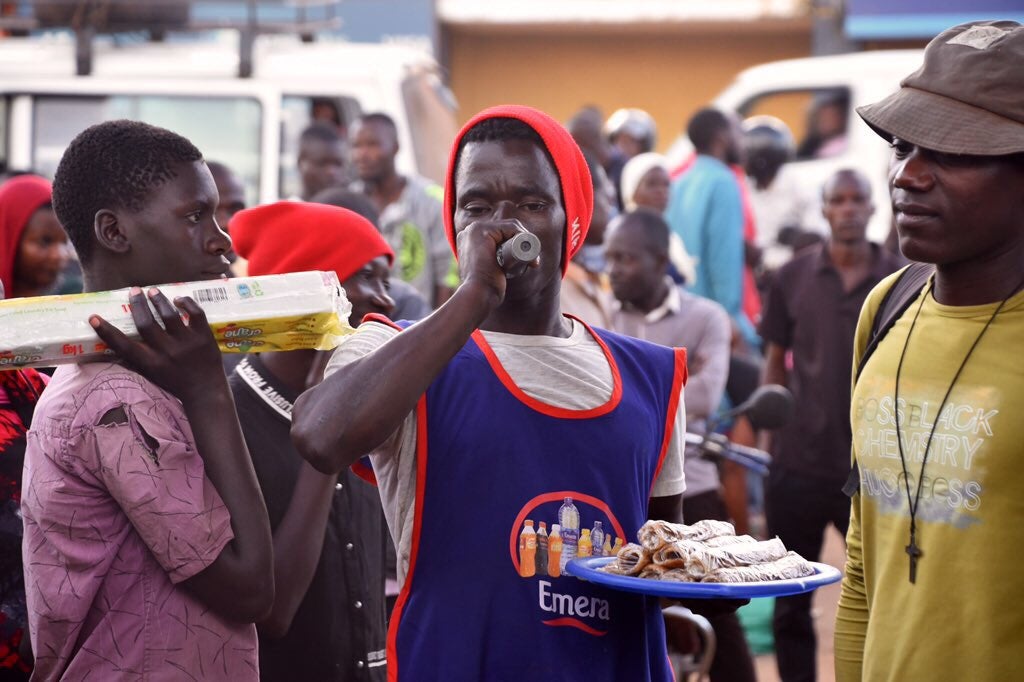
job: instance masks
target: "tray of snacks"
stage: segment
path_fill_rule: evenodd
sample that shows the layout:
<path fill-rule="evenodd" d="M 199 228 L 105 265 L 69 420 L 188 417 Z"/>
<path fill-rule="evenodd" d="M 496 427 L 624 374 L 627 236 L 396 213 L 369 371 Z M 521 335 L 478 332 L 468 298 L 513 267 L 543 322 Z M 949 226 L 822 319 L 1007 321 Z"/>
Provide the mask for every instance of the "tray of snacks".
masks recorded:
<path fill-rule="evenodd" d="M 625 545 L 615 556 L 574 559 L 567 564 L 566 573 L 587 581 L 614 589 L 670 598 L 720 598 L 743 599 L 791 595 L 808 592 L 841 579 L 840 570 L 826 564 L 807 561 L 794 552 L 788 551 L 778 537 L 761 542 L 747 535 L 737 536 L 732 525 L 726 522 L 706 520 L 688 526 L 661 521 L 649 521 L 638 531 L 638 542 Z"/>

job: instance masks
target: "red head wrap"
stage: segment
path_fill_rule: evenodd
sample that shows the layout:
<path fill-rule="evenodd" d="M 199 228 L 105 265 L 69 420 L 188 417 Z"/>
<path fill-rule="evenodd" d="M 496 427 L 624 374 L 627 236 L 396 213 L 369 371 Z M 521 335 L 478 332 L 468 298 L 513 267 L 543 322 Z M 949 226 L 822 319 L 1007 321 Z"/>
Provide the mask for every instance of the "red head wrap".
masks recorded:
<path fill-rule="evenodd" d="M 336 272 L 340 282 L 347 280 L 368 262 L 382 255 L 387 256 L 389 264 L 394 260 L 393 251 L 374 226 L 362 216 L 343 208 L 320 204 L 289 201 L 281 202 L 240 211 L 233 216 L 230 226 L 235 252 L 248 260 L 249 274 L 255 276 L 316 270 Z"/>
<path fill-rule="evenodd" d="M 19 175 L 0 185 L 0 250 L 0 274 L 6 297 L 13 297 L 14 271 L 21 237 L 31 217 L 37 210 L 51 201 L 52 190 L 50 182 L 41 177 L 33 175 Z"/>
<path fill-rule="evenodd" d="M 558 122 L 543 112 L 529 107 L 517 105 L 503 105 L 484 110 L 469 120 L 457 135 L 450 154 L 445 186 L 444 205 L 444 218 L 447 236 L 453 252 L 457 253 L 453 220 L 455 207 L 454 180 L 456 160 L 461 141 L 468 131 L 482 121 L 495 118 L 512 118 L 524 122 L 538 133 L 555 164 L 561 187 L 566 219 L 565 251 L 563 255 L 562 270 L 564 275 L 570 261 L 582 245 L 589 229 L 593 208 L 593 188 L 587 164 L 578 146 L 566 129 Z"/>

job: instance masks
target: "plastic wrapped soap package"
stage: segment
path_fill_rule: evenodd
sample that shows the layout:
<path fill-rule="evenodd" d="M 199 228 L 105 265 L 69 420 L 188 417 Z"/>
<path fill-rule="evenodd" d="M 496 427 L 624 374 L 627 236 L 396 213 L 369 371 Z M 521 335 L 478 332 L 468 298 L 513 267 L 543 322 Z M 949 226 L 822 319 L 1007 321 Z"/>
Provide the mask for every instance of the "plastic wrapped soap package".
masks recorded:
<path fill-rule="evenodd" d="M 202 307 L 222 352 L 241 353 L 306 349 L 331 350 L 353 331 L 348 322 L 351 306 L 334 272 L 302 272 L 297 273 L 162 285 L 158 287 L 170 300 L 189 295 Z M 128 302 L 128 289 L 112 291 L 0 301 L 0 370 L 50 366 L 95 360 L 111 353 L 97 336 L 87 321 L 92 314 L 99 315 L 131 337 L 138 338 Z"/>

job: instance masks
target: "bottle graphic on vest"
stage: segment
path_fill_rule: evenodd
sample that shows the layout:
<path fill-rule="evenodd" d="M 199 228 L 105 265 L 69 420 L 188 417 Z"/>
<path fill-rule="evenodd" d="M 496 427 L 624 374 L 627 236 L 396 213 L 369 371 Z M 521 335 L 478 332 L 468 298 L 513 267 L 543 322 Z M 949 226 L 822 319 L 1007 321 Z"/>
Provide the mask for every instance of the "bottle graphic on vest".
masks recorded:
<path fill-rule="evenodd" d="M 580 526 L 580 520 L 579 513 L 571 497 L 566 497 L 558 513 L 562 544 L 562 550 L 560 562 L 560 572 L 564 572 L 565 566 L 569 561 L 576 558 Z"/>
<path fill-rule="evenodd" d="M 613 556 L 613 551 L 610 536 L 606 536 L 604 542 L 602 549 L 602 556 Z"/>
<path fill-rule="evenodd" d="M 534 529 L 532 520 L 526 520 L 524 529 L 520 535 L 519 546 L 520 575 L 524 578 L 528 578 L 534 576 L 536 567 L 535 560 L 537 545 L 537 537 Z"/>
<path fill-rule="evenodd" d="M 536 575 L 543 575 L 547 572 L 549 545 L 549 537 L 546 528 L 546 522 L 540 522 L 536 535 L 537 548 L 535 557 Z"/>
<path fill-rule="evenodd" d="M 616 537 L 615 540 L 614 545 L 612 549 L 612 553 L 617 556 L 619 551 L 623 548 L 623 539 L 620 537 Z"/>
<path fill-rule="evenodd" d="M 548 541 L 548 564 L 545 570 L 549 576 L 555 578 L 560 577 L 561 573 L 561 566 L 560 562 L 563 551 L 563 543 L 560 531 L 560 525 L 556 523 L 552 525 L 552 529 Z"/>
<path fill-rule="evenodd" d="M 590 534 L 593 548 L 593 556 L 604 556 L 605 554 L 604 548 L 605 542 L 605 533 L 603 529 L 603 525 L 601 521 L 595 521 L 594 524 L 593 529 Z"/>
<path fill-rule="evenodd" d="M 586 558 L 592 556 L 593 552 L 593 546 L 590 529 L 584 528 L 581 533 L 581 536 L 579 540 L 577 553 L 579 558 Z"/>

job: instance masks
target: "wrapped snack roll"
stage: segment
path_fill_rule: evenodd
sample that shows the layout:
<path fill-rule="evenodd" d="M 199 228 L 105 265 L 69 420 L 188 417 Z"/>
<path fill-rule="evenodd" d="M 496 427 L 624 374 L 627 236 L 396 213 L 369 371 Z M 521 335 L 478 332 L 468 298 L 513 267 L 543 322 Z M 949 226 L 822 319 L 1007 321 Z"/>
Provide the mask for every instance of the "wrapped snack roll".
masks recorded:
<path fill-rule="evenodd" d="M 611 574 L 633 576 L 638 575 L 651 561 L 650 554 L 641 546 L 631 542 L 619 550 L 615 561 L 600 570 Z"/>
<path fill-rule="evenodd" d="M 690 529 L 684 535 L 682 539 L 705 542 L 710 539 L 728 536 L 735 537 L 735 527 L 730 523 L 725 521 L 711 520 L 701 520 L 688 527 Z"/>
<path fill-rule="evenodd" d="M 702 541 L 713 538 L 725 536 L 735 536 L 735 530 L 732 524 L 723 521 L 709 520 L 701 520 L 692 525 L 676 524 L 661 520 L 645 522 L 638 533 L 638 538 L 642 547 L 653 553 L 666 544 L 683 540 Z"/>
<path fill-rule="evenodd" d="M 783 558 L 767 563 L 744 566 L 721 568 L 712 571 L 703 577 L 702 582 L 730 583 L 761 582 L 773 580 L 783 580 L 804 577 L 814 574 L 814 570 L 807 561 L 795 552 L 788 552 Z"/>
<path fill-rule="evenodd" d="M 643 548 L 650 552 L 654 552 L 663 545 L 683 539 L 688 527 L 682 524 L 674 524 L 666 521 L 654 520 L 645 523 L 638 532 L 638 539 Z"/>
<path fill-rule="evenodd" d="M 708 547 L 715 548 L 735 544 L 749 544 L 759 542 L 750 535 L 740 535 L 742 536 L 729 535 L 717 536 L 719 537 L 710 538 L 703 543 Z"/>
<path fill-rule="evenodd" d="M 787 551 L 783 543 L 777 538 L 761 542 L 734 544 L 716 548 L 709 548 L 705 545 L 700 545 L 690 551 L 687 566 L 691 575 L 700 578 L 717 570 L 723 568 L 764 564 L 778 560 L 786 556 Z"/>

